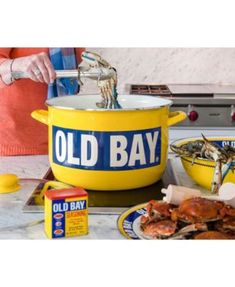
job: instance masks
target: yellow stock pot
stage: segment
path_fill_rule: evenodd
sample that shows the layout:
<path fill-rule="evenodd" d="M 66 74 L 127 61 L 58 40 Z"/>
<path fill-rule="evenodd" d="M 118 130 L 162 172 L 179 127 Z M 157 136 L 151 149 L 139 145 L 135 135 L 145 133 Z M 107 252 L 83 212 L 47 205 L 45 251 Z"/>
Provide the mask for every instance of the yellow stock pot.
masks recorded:
<path fill-rule="evenodd" d="M 76 186 L 80 186 L 87 189 L 100 190 L 121 190 L 139 188 L 152 184 L 160 179 L 166 167 L 168 152 L 168 127 L 184 120 L 186 116 L 183 111 L 169 112 L 169 106 L 173 103 L 169 100 L 157 97 L 128 95 L 119 96 L 120 109 L 103 109 L 96 107 L 101 97 L 97 95 L 79 95 L 75 96 L 58 97 L 46 101 L 49 110 L 37 110 L 32 113 L 33 118 L 49 126 L 49 159 L 52 170 L 57 180 Z"/>

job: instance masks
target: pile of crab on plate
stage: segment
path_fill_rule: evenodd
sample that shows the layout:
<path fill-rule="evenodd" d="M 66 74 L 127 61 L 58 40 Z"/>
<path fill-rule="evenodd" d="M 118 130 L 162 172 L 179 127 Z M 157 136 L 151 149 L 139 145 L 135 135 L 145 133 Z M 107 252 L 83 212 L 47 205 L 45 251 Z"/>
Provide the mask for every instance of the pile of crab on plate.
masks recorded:
<path fill-rule="evenodd" d="M 222 202 L 199 197 L 183 200 L 179 206 L 172 205 L 162 201 L 151 200 L 146 207 L 146 213 L 140 217 L 140 227 L 144 237 L 150 239 L 235 239 L 235 208 L 225 204 Z"/>

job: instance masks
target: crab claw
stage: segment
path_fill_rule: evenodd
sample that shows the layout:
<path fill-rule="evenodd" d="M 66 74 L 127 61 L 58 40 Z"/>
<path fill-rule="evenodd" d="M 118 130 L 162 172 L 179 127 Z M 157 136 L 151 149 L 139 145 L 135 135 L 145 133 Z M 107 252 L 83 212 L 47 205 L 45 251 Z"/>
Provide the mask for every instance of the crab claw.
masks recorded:
<path fill-rule="evenodd" d="M 208 139 L 201 133 L 201 135 L 202 137 L 205 142 L 209 143 Z"/>
<path fill-rule="evenodd" d="M 97 67 L 101 66 L 106 67 L 110 67 L 110 64 L 102 58 L 99 54 L 92 52 L 87 51 L 83 51 L 81 55 L 82 60 L 83 60 L 92 67 Z"/>

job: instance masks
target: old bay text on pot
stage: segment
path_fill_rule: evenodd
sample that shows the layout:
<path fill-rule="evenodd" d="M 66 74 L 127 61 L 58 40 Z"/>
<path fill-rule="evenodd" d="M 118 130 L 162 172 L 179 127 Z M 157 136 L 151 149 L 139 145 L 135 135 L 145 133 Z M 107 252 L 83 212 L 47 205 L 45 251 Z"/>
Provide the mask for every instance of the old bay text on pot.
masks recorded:
<path fill-rule="evenodd" d="M 96 131 L 85 131 L 61 128 L 62 127 L 52 126 L 53 138 L 52 146 L 53 152 L 53 162 L 60 165 L 81 169 L 102 170 L 123 170 L 143 168 L 158 165 L 160 164 L 161 148 L 161 127 L 151 129 L 132 131 L 104 132 Z"/>

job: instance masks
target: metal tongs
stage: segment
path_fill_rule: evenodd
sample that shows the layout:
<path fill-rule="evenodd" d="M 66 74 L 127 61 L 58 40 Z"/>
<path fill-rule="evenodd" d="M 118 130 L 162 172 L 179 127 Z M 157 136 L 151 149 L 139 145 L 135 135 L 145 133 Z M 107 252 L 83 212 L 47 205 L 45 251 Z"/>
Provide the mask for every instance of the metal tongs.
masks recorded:
<path fill-rule="evenodd" d="M 86 78 L 99 81 L 100 80 L 106 80 L 111 78 L 115 76 L 115 71 L 112 69 L 107 68 L 103 67 L 95 68 L 89 68 L 82 66 L 78 66 L 78 69 L 70 70 L 56 70 L 56 78 L 75 78 L 77 79 L 79 84 L 83 86 L 81 79 Z M 12 76 L 16 79 L 29 78 L 28 74 L 24 72 L 20 72 L 16 71 L 17 72 L 12 72 Z"/>
<path fill-rule="evenodd" d="M 75 78 L 77 79 L 79 84 L 82 85 L 83 85 L 82 81 L 81 80 L 82 78 L 86 78 L 98 81 L 102 80 L 106 80 L 111 78 L 115 76 L 115 71 L 112 69 L 102 67 L 96 68 L 88 68 L 81 66 L 79 66 L 77 70 L 56 70 L 56 78 Z"/>

